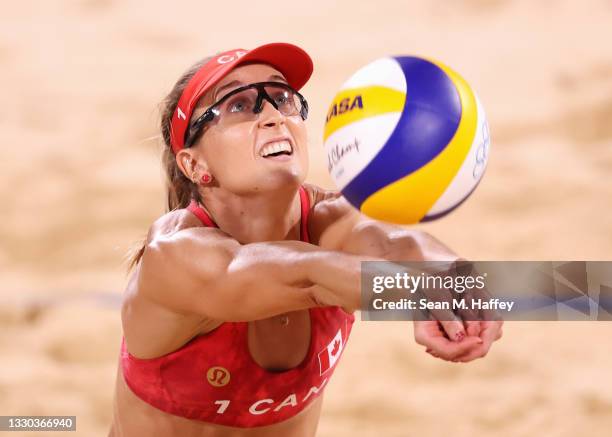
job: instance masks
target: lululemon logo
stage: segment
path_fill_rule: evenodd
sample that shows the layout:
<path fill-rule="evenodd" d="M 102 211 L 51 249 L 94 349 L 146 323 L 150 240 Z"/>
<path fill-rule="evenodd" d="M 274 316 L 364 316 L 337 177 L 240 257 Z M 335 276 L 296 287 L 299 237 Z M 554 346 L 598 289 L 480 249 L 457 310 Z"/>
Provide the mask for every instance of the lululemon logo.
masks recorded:
<path fill-rule="evenodd" d="M 220 387 L 224 386 L 228 384 L 230 380 L 230 372 L 223 367 L 215 366 L 208 369 L 206 376 L 207 380 L 212 386 L 216 387 Z"/>

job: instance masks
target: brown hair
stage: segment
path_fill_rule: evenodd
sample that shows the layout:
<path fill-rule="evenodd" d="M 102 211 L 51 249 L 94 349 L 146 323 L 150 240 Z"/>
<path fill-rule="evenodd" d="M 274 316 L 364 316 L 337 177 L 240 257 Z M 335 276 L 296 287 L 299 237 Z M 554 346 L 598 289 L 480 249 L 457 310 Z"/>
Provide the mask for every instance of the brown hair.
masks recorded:
<path fill-rule="evenodd" d="M 201 60 L 191 66 L 177 81 L 170 92 L 160 104 L 160 126 L 164 148 L 162 156 L 162 164 L 166 174 L 167 206 L 166 213 L 187 207 L 192 198 L 201 201 L 197 186 L 184 175 L 178 166 L 172 149 L 170 132 L 172 117 L 175 111 L 182 93 L 189 81 L 203 65 L 213 58 L 209 57 Z M 145 249 L 146 239 L 136 248 L 131 249 L 127 256 L 128 260 L 128 274 L 142 257 Z"/>

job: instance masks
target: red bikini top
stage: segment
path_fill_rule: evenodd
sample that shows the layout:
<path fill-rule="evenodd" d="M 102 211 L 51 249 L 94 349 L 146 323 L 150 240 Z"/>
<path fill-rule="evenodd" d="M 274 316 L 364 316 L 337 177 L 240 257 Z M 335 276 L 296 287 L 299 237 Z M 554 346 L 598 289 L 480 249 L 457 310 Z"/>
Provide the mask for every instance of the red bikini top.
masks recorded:
<path fill-rule="evenodd" d="M 124 339 L 121 346 L 121 366 L 126 383 L 137 396 L 151 405 L 168 413 L 196 420 L 234 427 L 253 427 L 273 424 L 287 419 L 299 413 L 322 393 L 332 374 L 348 339 L 355 318 L 338 307 L 310 308 L 311 330 L 310 345 L 305 359 L 296 367 L 285 371 L 275 372 L 264 369 L 256 363 L 249 352 L 248 341 L 248 322 L 225 322 L 211 332 L 197 336 L 177 350 L 163 356 L 151 359 L 139 359 L 128 353 Z M 307 192 L 300 186 L 301 207 L 301 241 L 309 242 L 307 219 L 310 207 Z M 195 201 L 187 207 L 207 226 L 216 226 L 207 214 Z"/>

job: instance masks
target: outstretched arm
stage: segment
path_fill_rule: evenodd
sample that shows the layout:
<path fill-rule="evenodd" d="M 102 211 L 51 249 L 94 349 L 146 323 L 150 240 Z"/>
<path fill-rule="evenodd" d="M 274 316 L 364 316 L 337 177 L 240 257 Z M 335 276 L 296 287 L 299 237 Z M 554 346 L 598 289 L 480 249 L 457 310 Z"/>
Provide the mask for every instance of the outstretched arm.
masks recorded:
<path fill-rule="evenodd" d="M 146 245 L 138 274 L 138 291 L 145 297 L 177 313 L 194 314 L 217 320 L 234 321 L 257 320 L 285 312 L 317 306 L 341 306 L 351 312 L 360 306 L 360 261 L 374 259 L 325 249 L 299 241 L 262 242 L 243 245 L 216 229 L 198 227 L 179 231 L 169 236 L 158 237 Z"/>
<path fill-rule="evenodd" d="M 427 233 L 374 220 L 362 215 L 337 193 L 317 205 L 317 234 L 320 246 L 326 248 L 352 254 L 372 256 L 392 261 L 456 261 L 460 257 L 435 238 Z M 442 322 L 434 321 L 415 322 L 415 341 L 426 347 L 428 352 L 435 356 L 451 361 L 468 361 L 486 355 L 493 341 L 501 337 L 502 321 L 490 322 L 463 322 L 446 317 Z"/>

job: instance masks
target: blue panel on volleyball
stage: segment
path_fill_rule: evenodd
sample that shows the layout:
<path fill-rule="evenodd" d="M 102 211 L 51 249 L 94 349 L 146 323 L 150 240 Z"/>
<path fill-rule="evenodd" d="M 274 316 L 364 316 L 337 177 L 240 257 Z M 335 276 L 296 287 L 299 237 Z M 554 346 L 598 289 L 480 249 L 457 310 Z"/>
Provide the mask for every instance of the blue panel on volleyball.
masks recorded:
<path fill-rule="evenodd" d="M 394 57 L 403 70 L 407 84 L 406 103 L 396 127 L 385 145 L 368 166 L 343 189 L 343 194 L 353 205 L 359 205 L 374 192 L 417 170 L 429 162 L 443 150 L 452 139 L 460 122 L 462 110 L 459 95 L 453 82 L 438 66 L 424 59 L 412 57 Z M 396 164 L 399 158 L 403 161 L 401 166 Z"/>

